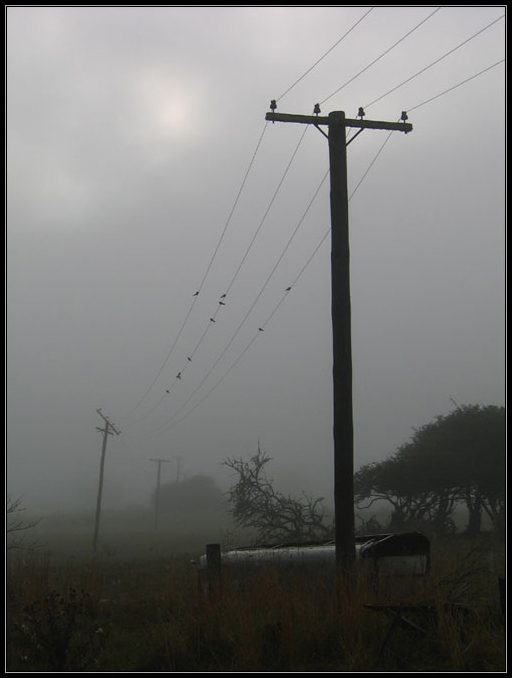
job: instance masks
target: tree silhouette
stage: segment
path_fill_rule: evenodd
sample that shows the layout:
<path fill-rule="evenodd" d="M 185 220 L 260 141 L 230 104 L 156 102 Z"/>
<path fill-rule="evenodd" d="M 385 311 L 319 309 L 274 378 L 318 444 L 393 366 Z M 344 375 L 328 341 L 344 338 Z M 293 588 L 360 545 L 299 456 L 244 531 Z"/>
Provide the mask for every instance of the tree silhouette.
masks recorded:
<path fill-rule="evenodd" d="M 159 489 L 159 508 L 163 513 L 173 511 L 193 511 L 216 510 L 222 507 L 225 502 L 225 498 L 222 492 L 213 479 L 208 476 L 202 475 L 195 475 L 181 482 L 177 482 L 162 484 Z M 156 489 L 152 496 L 153 505 L 156 500 Z"/>
<path fill-rule="evenodd" d="M 393 505 L 390 528 L 394 529 L 415 521 L 428 521 L 437 533 L 454 530 L 452 515 L 457 504 L 461 502 L 466 505 L 469 517 L 467 531 L 472 533 L 480 531 L 482 512 L 486 513 L 497 530 L 503 523 L 505 496 L 505 414 L 504 407 L 471 405 L 459 407 L 449 415 L 437 417 L 434 421 L 416 430 L 411 440 L 399 448 L 396 453 L 384 461 L 364 466 L 355 474 L 355 493 L 358 502 L 384 499 Z"/>
<path fill-rule="evenodd" d="M 237 526 L 253 531 L 256 535 L 253 541 L 255 545 L 313 541 L 332 538 L 333 534 L 332 526 L 324 523 L 326 517 L 322 504 L 323 498 L 313 499 L 304 494 L 299 499 L 284 495 L 274 489 L 273 482 L 266 476 L 266 467 L 272 460 L 258 447 L 258 452 L 247 461 L 229 458 L 222 463 L 236 473 L 238 479 L 228 492 L 228 501 L 231 507 L 230 511 Z"/>

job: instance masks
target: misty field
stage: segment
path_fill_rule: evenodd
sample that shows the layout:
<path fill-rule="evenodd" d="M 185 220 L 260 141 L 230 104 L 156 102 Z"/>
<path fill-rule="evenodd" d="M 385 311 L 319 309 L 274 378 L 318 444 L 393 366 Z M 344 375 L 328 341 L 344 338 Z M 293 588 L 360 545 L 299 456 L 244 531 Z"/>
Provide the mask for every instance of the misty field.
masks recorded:
<path fill-rule="evenodd" d="M 323 578 L 291 579 L 275 571 L 263 571 L 241 585 L 227 576 L 207 595 L 198 580 L 196 561 L 208 542 L 218 541 L 231 548 L 229 531 L 221 535 L 212 528 L 215 516 L 199 516 L 187 526 L 178 520 L 157 534 L 139 525 L 135 516 L 120 515 L 107 518 L 96 556 L 91 555 L 91 519 L 62 517 L 38 526 L 35 533 L 41 545 L 33 550 L 9 553 L 7 564 L 6 670 L 10 672 L 105 672 L 109 671 L 146 672 L 276 672 L 505 671 L 505 624 L 499 593 L 499 578 L 505 575 L 504 545 L 489 534 L 471 539 L 460 536 L 432 541 L 432 572 L 425 583 L 398 580 L 377 585 L 362 574 L 337 586 Z M 396 607 L 378 608 L 384 603 Z"/>

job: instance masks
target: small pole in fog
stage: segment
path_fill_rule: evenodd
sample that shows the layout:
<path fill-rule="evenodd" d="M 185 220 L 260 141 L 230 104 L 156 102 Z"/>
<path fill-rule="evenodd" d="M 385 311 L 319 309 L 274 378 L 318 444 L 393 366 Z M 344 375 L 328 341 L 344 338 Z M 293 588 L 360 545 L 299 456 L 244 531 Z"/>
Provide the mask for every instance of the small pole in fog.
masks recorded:
<path fill-rule="evenodd" d="M 155 519 L 154 526 L 156 531 L 158 526 L 159 510 L 160 488 L 161 464 L 165 462 L 169 463 L 169 460 L 163 459 L 150 459 L 150 461 L 157 462 L 158 466 L 157 471 L 157 481 L 155 499 Z"/>
<path fill-rule="evenodd" d="M 172 457 L 177 460 L 176 482 L 177 483 L 179 483 L 180 477 L 180 467 L 181 457 L 177 456 Z"/>
<path fill-rule="evenodd" d="M 102 494 L 106 448 L 108 436 L 113 434 L 120 435 L 108 418 L 103 415 L 100 408 L 96 412 L 101 416 L 105 423 L 105 427 L 103 428 L 96 427 L 98 431 L 103 432 L 103 440 L 100 466 L 99 485 L 98 490 L 95 523 L 93 542 L 93 553 L 96 553 L 99 530 L 100 517 L 101 513 Z"/>

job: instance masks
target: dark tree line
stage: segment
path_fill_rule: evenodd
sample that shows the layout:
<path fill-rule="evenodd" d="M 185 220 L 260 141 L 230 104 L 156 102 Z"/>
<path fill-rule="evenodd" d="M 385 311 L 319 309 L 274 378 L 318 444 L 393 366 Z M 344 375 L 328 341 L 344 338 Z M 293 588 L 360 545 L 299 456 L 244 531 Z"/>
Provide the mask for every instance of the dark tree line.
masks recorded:
<path fill-rule="evenodd" d="M 162 484 L 158 491 L 158 502 L 159 508 L 163 513 L 185 511 L 202 511 L 219 510 L 225 505 L 225 498 L 221 490 L 212 478 L 204 475 L 195 475 L 181 482 L 177 482 Z M 152 493 L 152 504 L 155 505 L 157 500 L 157 489 Z"/>
<path fill-rule="evenodd" d="M 370 505 L 379 500 L 386 500 L 392 507 L 389 530 L 399 530 L 410 525 L 428 523 L 438 534 L 456 530 L 453 517 L 456 506 L 465 505 L 468 512 L 467 532 L 479 533 L 483 514 L 487 515 L 494 529 L 501 530 L 504 524 L 506 463 L 505 458 L 505 412 L 504 407 L 471 405 L 459 407 L 447 416 L 441 416 L 416 431 L 411 440 L 399 448 L 396 453 L 383 461 L 365 465 L 356 473 L 354 486 L 357 503 Z"/>

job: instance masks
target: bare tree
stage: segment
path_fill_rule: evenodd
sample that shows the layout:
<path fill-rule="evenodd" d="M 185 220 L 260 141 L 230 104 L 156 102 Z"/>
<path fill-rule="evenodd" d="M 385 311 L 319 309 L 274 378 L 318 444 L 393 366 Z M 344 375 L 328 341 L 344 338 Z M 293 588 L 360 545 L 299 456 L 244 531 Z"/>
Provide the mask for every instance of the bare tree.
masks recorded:
<path fill-rule="evenodd" d="M 258 452 L 248 460 L 227 458 L 222 464 L 234 471 L 238 478 L 227 494 L 231 513 L 237 526 L 255 532 L 254 544 L 316 541 L 333 537 L 333 526 L 324 523 L 326 516 L 323 506 L 323 498 L 314 499 L 303 493 L 300 499 L 284 495 L 274 489 L 272 480 L 267 479 L 265 468 L 271 460 L 258 446 Z"/>
<path fill-rule="evenodd" d="M 40 522 L 39 520 L 31 521 L 24 519 L 21 514 L 26 510 L 22 505 L 22 497 L 14 499 L 7 495 L 6 506 L 6 545 L 7 551 L 15 549 L 29 549 L 37 546 L 36 542 L 27 542 L 27 533 Z"/>

